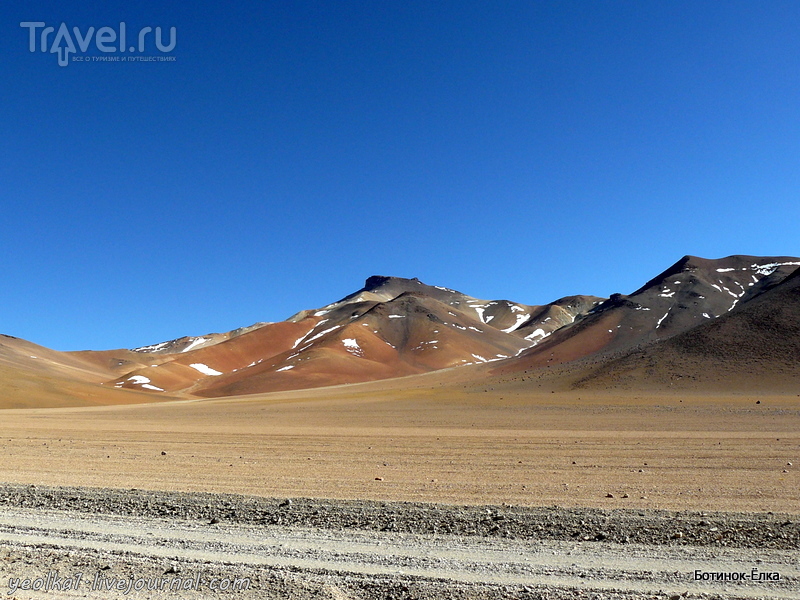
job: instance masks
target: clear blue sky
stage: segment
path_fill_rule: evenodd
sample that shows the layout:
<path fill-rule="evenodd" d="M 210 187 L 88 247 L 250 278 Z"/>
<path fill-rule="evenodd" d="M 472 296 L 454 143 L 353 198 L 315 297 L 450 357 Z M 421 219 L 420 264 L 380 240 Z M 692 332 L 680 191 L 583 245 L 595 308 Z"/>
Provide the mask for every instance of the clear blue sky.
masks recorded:
<path fill-rule="evenodd" d="M 369 274 L 415 277 L 473 295 L 539 304 L 570 294 L 628 293 L 687 253 L 716 258 L 735 253 L 800 255 L 800 2 L 782 2 L 533 2 L 331 1 L 323 2 L 4 2 L 0 10 L 0 273 L 0 331 L 62 350 L 130 347 L 284 318 L 300 309 L 320 306 L 358 289 Z M 146 26 L 176 27 L 177 47 L 167 55 L 150 46 L 145 56 L 175 56 L 175 62 L 75 62 L 59 68 L 56 54 L 29 51 L 24 20 L 86 30 L 126 22 L 128 41 Z M 101 56 L 93 43 L 71 57 Z"/>

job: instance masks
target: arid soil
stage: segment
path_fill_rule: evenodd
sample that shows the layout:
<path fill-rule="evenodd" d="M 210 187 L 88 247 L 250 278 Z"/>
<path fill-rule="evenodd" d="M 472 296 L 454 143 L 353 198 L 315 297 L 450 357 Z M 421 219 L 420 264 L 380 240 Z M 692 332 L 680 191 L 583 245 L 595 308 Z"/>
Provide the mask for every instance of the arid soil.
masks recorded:
<path fill-rule="evenodd" d="M 28 484 L 225 492 L 274 497 L 304 497 L 540 506 L 800 512 L 800 403 L 796 396 L 616 395 L 569 393 L 531 394 L 510 383 L 458 390 L 456 384 L 422 386 L 416 377 L 416 387 L 393 388 L 384 383 L 218 400 L 197 400 L 130 406 L 3 411 L 0 423 L 0 481 Z"/>
<path fill-rule="evenodd" d="M 409 503 L 260 498 L 231 495 L 29 486 L 0 487 L 0 582 L 14 598 L 224 598 L 293 599 L 496 598 L 556 599 L 577 598 L 800 598 L 797 550 L 800 545 L 800 519 L 793 515 L 634 510 L 544 509 L 504 506 L 455 506 Z M 717 579 L 726 573 L 737 573 L 737 579 Z"/>
<path fill-rule="evenodd" d="M 531 392 L 531 382 L 507 376 L 469 383 L 455 370 L 402 380 L 214 400 L 190 400 L 123 406 L 3 410 L 0 425 L 0 549 L 0 584 L 43 578 L 52 572 L 108 581 L 202 579 L 204 588 L 174 592 L 47 591 L 17 590 L 7 597 L 22 599 L 108 598 L 320 598 L 338 600 L 519 598 L 561 600 L 571 598 L 797 598 L 800 527 L 800 411 L 797 396 L 552 392 Z M 704 581 L 693 578 L 696 572 L 779 572 L 780 581 Z M 247 578 L 253 587 L 235 594 L 209 590 L 213 578 Z"/>

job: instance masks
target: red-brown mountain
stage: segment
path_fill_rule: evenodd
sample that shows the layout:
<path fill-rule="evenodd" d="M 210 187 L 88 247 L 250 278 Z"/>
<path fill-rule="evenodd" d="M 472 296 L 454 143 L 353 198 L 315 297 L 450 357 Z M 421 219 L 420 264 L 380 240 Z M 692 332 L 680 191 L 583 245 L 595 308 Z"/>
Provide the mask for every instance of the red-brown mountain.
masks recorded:
<path fill-rule="evenodd" d="M 108 368 L 131 367 L 106 385 L 156 392 L 181 392 L 210 397 L 350 383 L 429 372 L 434 370 L 511 358 L 532 345 L 535 340 L 571 322 L 601 302 L 600 298 L 575 296 L 544 306 L 530 306 L 503 300 L 483 301 L 447 288 L 429 286 L 416 279 L 371 276 L 362 289 L 338 301 L 315 310 L 305 310 L 280 323 L 260 324 L 234 332 L 177 340 L 117 353 L 83 357 L 104 362 Z"/>
<path fill-rule="evenodd" d="M 615 294 L 608 300 L 592 296 L 571 296 L 539 307 L 502 300 L 481 300 L 447 288 L 426 285 L 417 279 L 370 276 L 362 289 L 321 308 L 301 311 L 283 322 L 261 323 L 224 333 L 178 339 L 129 350 L 58 352 L 7 336 L 0 339 L 0 390 L 10 406 L 35 405 L 36 398 L 45 398 L 48 405 L 100 402 L 128 402 L 148 392 L 151 400 L 181 396 L 216 397 L 360 382 L 464 367 L 464 378 L 511 375 L 559 366 L 569 371 L 573 386 L 660 386 L 714 379 L 713 373 L 728 373 L 730 383 L 751 372 L 750 382 L 783 381 L 795 386 L 800 370 L 798 322 L 798 258 L 737 256 L 714 260 L 687 256 L 629 295 Z M 467 367 L 492 362 L 491 368 Z"/>

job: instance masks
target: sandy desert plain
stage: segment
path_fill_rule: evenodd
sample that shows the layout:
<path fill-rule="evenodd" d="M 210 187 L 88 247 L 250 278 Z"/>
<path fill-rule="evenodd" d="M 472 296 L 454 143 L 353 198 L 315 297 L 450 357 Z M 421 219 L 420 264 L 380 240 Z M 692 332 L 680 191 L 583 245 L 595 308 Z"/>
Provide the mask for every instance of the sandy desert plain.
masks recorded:
<path fill-rule="evenodd" d="M 164 592 L 96 592 L 87 581 L 98 573 L 115 573 L 124 581 L 177 577 L 169 573 L 223 572 L 259 580 L 247 592 L 219 592 L 219 597 L 288 598 L 572 598 L 697 597 L 800 598 L 798 583 L 800 416 L 796 395 L 545 391 L 533 393 L 504 377 L 464 383 L 453 370 L 388 381 L 221 399 L 192 399 L 109 406 L 3 410 L 0 426 L 0 480 L 8 482 L 3 500 L 3 579 L 42 577 L 53 570 L 86 573 L 87 583 L 78 591 L 16 592 L 15 598 L 90 597 L 216 597 L 210 589 Z M 263 548 L 225 547 L 220 557 L 195 554 L 212 543 L 214 530 L 224 526 L 247 529 L 231 533 L 240 545 L 279 535 Z M 693 571 L 724 572 L 754 569 L 781 574 L 780 582 L 697 581 Z M 100 521 L 88 532 L 74 522 L 48 525 L 41 516 L 65 512 L 78 521 L 107 513 L 133 525 L 121 532 Z M 222 494 L 222 505 L 200 499 L 204 511 L 175 515 L 186 501 L 158 496 L 163 491 Z M 96 498 L 95 487 L 129 491 L 147 510 Z M 339 515 L 349 501 L 364 501 L 369 518 Z M 203 532 L 191 553 L 186 546 L 190 534 L 158 530 L 180 526 Z M 257 516 L 232 508 L 262 497 L 264 505 Z M 335 542 L 304 538 L 311 531 L 350 536 Z M 453 510 L 463 522 L 473 509 L 474 532 L 453 526 Z M 607 533 L 629 518 L 629 535 Z M 355 535 L 368 536 L 365 547 L 350 549 Z M 436 554 L 466 544 L 458 556 Z M 524 523 L 549 522 L 547 532 Z M 619 562 L 639 552 L 644 554 L 628 565 Z M 564 558 L 557 566 L 539 556 Z M 148 528 L 147 538 L 128 538 Z"/>
<path fill-rule="evenodd" d="M 636 508 L 791 512 L 798 508 L 798 470 L 792 467 L 800 458 L 800 412 L 796 396 L 560 392 L 529 394 L 487 380 L 471 390 L 435 383 L 442 374 L 430 374 L 408 388 L 401 380 L 211 400 L 188 400 L 103 407 L 7 410 L 2 413 L 0 445 L 4 456 L 0 478 L 15 483 L 221 492 L 276 497 L 356 498 L 397 501 Z M 421 380 L 435 380 L 427 388 Z"/>

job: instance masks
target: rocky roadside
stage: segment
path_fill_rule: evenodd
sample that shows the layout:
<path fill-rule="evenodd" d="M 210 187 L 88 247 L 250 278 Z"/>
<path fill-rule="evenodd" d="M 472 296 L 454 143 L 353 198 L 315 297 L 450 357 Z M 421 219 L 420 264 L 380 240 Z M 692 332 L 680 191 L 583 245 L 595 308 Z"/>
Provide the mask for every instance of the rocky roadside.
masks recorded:
<path fill-rule="evenodd" d="M 77 488 L 0 484 L 0 506 L 73 511 L 82 513 L 181 519 L 231 523 L 294 526 L 328 529 L 423 534 L 439 534 L 532 540 L 590 541 L 655 545 L 679 545 L 786 550 L 800 550 L 800 514 L 694 512 L 686 511 L 571 509 L 555 507 L 483 506 L 455 506 L 434 504 L 297 498 L 281 499 L 210 493 L 193 493 L 95 488 Z"/>
<path fill-rule="evenodd" d="M 208 598 L 322 600 L 488 600 L 511 599 L 530 600 L 737 599 L 800 598 L 800 592 L 792 592 L 798 580 L 793 555 L 800 547 L 800 515 L 545 508 L 510 506 L 467 506 L 324 499 L 281 499 L 219 494 L 37 486 L 0 484 L 0 515 L 21 512 L 33 519 L 27 528 L 4 526 L 0 548 L 0 595 L 18 600 L 103 599 L 196 600 Z M 727 565 L 723 556 L 739 557 L 731 563 L 759 568 L 761 556 L 783 556 L 782 566 L 770 567 L 768 558 L 762 568 L 786 569 L 787 577 L 777 584 L 709 588 L 692 584 L 679 559 L 689 557 L 691 564 Z M 64 576 L 79 572 L 87 576 L 79 591 L 36 592 L 12 588 L 12 582 L 58 572 Z M 203 581 L 203 586 L 176 591 L 106 591 L 89 587 L 89 578 L 101 581 Z M 121 518 L 133 528 L 125 535 L 83 528 L 83 523 L 48 528 L 47 519 L 71 518 L 71 514 L 90 524 Z M 400 542 L 411 554 L 363 554 L 329 542 L 339 538 L 384 548 Z M 557 563 L 520 560 L 543 545 L 560 557 Z M 210 590 L 211 580 L 246 581 L 247 589 Z M 292 528 L 307 529 L 311 545 L 292 544 Z M 340 553 L 341 559 L 333 569 L 316 567 L 306 561 L 333 558 Z M 433 535 L 452 552 L 441 554 L 428 541 L 409 538 Z M 146 520 L 150 519 L 188 533 L 166 535 Z M 232 545 L 220 546 L 218 535 L 245 536 Z M 264 556 L 286 557 L 286 564 L 262 564 Z M 482 548 L 490 552 L 491 559 L 478 560 Z M 446 575 L 417 575 L 429 568 Z M 222 559 L 206 553 L 226 550 Z"/>

